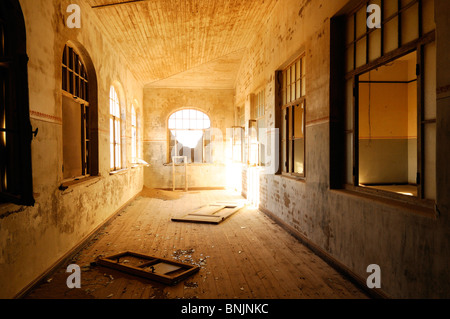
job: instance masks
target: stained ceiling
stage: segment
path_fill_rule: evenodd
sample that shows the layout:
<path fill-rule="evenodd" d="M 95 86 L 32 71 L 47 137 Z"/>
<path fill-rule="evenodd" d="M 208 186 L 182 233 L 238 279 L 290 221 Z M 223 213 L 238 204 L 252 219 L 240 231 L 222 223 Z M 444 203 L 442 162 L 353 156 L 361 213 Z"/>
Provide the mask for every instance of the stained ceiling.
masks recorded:
<path fill-rule="evenodd" d="M 243 54 L 252 37 L 261 27 L 278 0 L 118 0 L 86 0 L 93 9 L 109 34 L 127 60 L 131 62 L 129 66 L 134 75 L 147 86 L 164 87 L 200 87 L 233 88 Z"/>

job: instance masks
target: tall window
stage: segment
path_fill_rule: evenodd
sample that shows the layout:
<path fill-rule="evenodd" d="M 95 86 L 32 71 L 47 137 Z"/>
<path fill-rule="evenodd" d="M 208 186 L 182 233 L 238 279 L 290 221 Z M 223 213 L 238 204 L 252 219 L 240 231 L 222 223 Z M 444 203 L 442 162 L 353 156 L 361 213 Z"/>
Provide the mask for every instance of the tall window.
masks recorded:
<path fill-rule="evenodd" d="M 186 156 L 188 160 L 188 163 L 212 163 L 211 132 L 211 122 L 209 117 L 202 112 L 191 109 L 186 109 L 176 112 L 170 116 L 168 125 L 169 131 L 169 162 L 172 162 L 172 157 L 177 156 Z"/>
<path fill-rule="evenodd" d="M 387 1 L 366 1 L 345 16 L 345 60 L 346 86 L 345 93 L 346 117 L 344 121 L 346 155 L 345 160 L 346 173 L 344 178 L 347 185 L 361 189 L 375 190 L 379 194 L 388 193 L 425 199 L 435 199 L 436 107 L 436 58 L 434 38 L 434 8 L 432 0 Z M 382 28 L 372 29 L 367 28 L 367 6 L 372 3 L 380 5 L 382 9 Z"/>
<path fill-rule="evenodd" d="M 121 146 L 121 123 L 120 104 L 119 100 L 118 95 L 114 86 L 111 86 L 110 91 L 110 162 L 111 170 L 116 171 L 122 169 L 122 165 L 121 154 L 122 151 Z"/>
<path fill-rule="evenodd" d="M 281 89 L 281 97 L 282 101 L 281 112 L 281 133 L 282 139 L 281 152 L 281 156 L 283 168 L 283 173 L 289 174 L 294 176 L 305 177 L 305 122 L 306 100 L 306 68 L 305 59 L 304 55 L 297 59 L 282 72 Z"/>
<path fill-rule="evenodd" d="M 263 166 L 265 162 L 265 156 L 266 138 L 267 136 L 265 130 L 266 126 L 265 119 L 265 90 L 262 90 L 256 94 L 252 96 L 251 107 L 251 119 L 249 123 L 249 141 L 248 145 L 249 149 L 248 152 L 249 156 L 248 160 L 250 165 L 256 165 Z"/>
<path fill-rule="evenodd" d="M 243 148 L 244 146 L 245 132 L 245 128 L 240 126 L 234 126 L 232 129 L 232 135 L 231 139 L 232 145 L 232 158 L 233 162 L 238 163 L 243 163 L 243 158 L 244 152 Z"/>
<path fill-rule="evenodd" d="M 137 117 L 134 105 L 132 105 L 131 112 L 131 136 L 132 142 L 131 140 L 132 148 L 132 156 L 131 154 L 132 159 L 132 163 L 135 164 L 137 163 Z"/>
<path fill-rule="evenodd" d="M 62 69 L 62 79 L 63 101 L 62 107 L 63 129 L 63 171 L 64 179 L 75 178 L 83 176 L 87 176 L 91 174 L 91 138 L 90 117 L 89 92 L 89 86 L 86 67 L 79 54 L 71 47 L 66 45 L 63 52 Z"/>
<path fill-rule="evenodd" d="M 28 85 L 25 24 L 19 2 L 15 0 L 0 1 L 0 203 L 9 202 L 21 205 L 34 205 L 31 165 L 31 149 L 32 131 L 29 114 Z"/>

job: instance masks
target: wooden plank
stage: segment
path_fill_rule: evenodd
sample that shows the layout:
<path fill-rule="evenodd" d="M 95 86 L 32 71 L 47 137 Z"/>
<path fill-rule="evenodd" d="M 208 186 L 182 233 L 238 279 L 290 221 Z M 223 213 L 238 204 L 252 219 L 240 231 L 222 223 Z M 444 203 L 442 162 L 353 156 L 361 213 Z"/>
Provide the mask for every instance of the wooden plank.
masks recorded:
<path fill-rule="evenodd" d="M 226 206 L 215 204 L 209 204 L 211 205 L 204 206 L 180 218 L 172 218 L 172 222 L 186 222 L 201 223 L 218 224 L 222 222 L 243 208 L 243 206 L 230 205 Z"/>
<path fill-rule="evenodd" d="M 180 218 L 173 218 L 172 221 L 175 222 L 186 222 L 199 223 L 218 224 L 222 222 L 223 218 L 219 216 L 201 216 L 190 215 Z"/>

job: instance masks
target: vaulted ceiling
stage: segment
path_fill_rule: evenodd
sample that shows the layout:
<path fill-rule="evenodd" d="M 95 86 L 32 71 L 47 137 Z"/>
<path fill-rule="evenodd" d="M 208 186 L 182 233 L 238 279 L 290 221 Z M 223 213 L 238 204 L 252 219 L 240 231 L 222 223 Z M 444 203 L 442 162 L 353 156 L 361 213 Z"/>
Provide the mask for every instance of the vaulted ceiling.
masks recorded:
<path fill-rule="evenodd" d="M 86 0 L 93 9 L 103 25 L 130 64 L 130 69 L 146 86 L 167 87 L 203 87 L 232 88 L 246 47 L 253 36 L 261 27 L 278 0 L 109 0 Z"/>

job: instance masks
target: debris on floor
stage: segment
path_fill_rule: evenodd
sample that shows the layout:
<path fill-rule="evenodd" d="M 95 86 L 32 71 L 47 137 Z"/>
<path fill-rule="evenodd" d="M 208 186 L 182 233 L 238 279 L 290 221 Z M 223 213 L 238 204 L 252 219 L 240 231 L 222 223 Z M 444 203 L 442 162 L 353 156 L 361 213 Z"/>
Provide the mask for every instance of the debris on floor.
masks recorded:
<path fill-rule="evenodd" d="M 161 283 L 169 285 L 174 285 L 191 276 L 200 270 L 200 267 L 192 263 L 189 265 L 185 263 L 131 252 L 125 252 L 123 253 L 104 258 L 99 258 L 94 264 L 121 271 L 133 275 L 160 282 Z"/>

